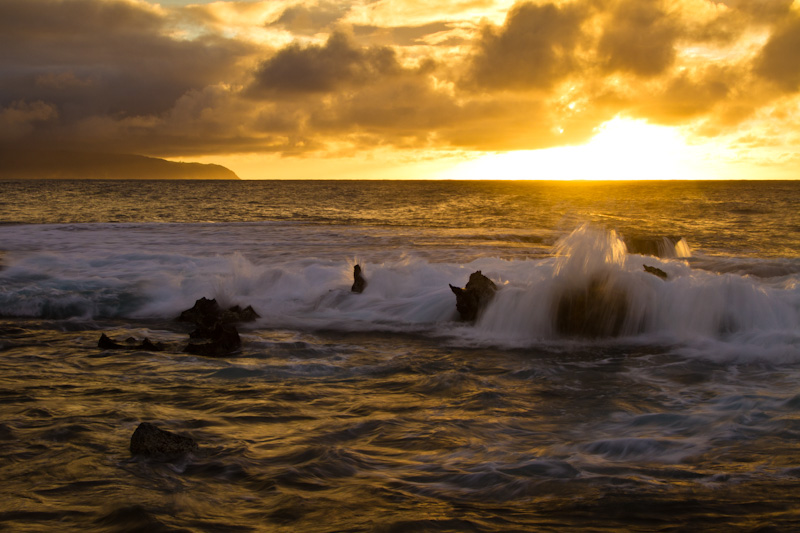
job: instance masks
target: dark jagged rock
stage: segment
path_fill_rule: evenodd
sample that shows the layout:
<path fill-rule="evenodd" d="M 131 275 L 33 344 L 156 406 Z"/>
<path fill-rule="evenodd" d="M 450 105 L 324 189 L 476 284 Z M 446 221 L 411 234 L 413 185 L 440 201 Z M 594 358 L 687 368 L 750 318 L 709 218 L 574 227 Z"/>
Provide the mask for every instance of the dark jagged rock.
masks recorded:
<path fill-rule="evenodd" d="M 137 428 L 132 435 L 130 443 L 130 453 L 137 455 L 142 455 L 167 458 L 198 450 L 198 444 L 191 438 L 163 430 L 151 423 L 143 422 Z"/>
<path fill-rule="evenodd" d="M 365 288 L 367 283 L 365 278 L 363 276 L 361 266 L 357 264 L 354 267 L 354 282 L 351 288 L 351 291 L 357 293 L 362 293 Z"/>
<path fill-rule="evenodd" d="M 224 311 L 215 300 L 203 297 L 196 301 L 193 307 L 182 312 L 178 318 L 177 321 L 189 322 L 199 326 L 211 327 L 218 323 L 224 323 L 247 322 L 253 321 L 261 316 L 249 305 L 243 309 L 240 306 L 236 305 Z"/>
<path fill-rule="evenodd" d="M 207 339 L 209 342 L 201 343 L 189 343 L 184 350 L 184 352 L 196 355 L 201 355 L 211 357 L 220 357 L 227 356 L 241 348 L 241 341 L 237 329 L 232 325 L 219 323 L 212 327 L 205 330 L 202 326 L 189 335 L 193 338 L 200 338 Z"/>
<path fill-rule="evenodd" d="M 125 344 L 118 343 L 104 334 L 102 334 L 98 342 L 98 348 L 106 350 L 113 349 L 122 350 L 126 349 L 130 350 L 163 351 L 166 347 L 161 343 L 153 343 L 146 337 L 141 343 L 137 343 L 136 339 L 132 337 L 126 339 Z"/>
<path fill-rule="evenodd" d="M 605 277 L 599 276 L 591 279 L 587 285 L 583 287 L 566 289 L 560 296 L 556 303 L 555 322 L 555 329 L 561 335 L 593 338 L 600 337 L 618 336 L 622 331 L 628 309 L 627 299 L 624 292 L 612 286 Z"/>
<path fill-rule="evenodd" d="M 183 311 L 178 318 L 178 321 L 194 323 L 198 325 L 209 322 L 217 322 L 222 310 L 215 299 L 209 299 L 202 297 L 196 301 L 192 308 Z"/>
<path fill-rule="evenodd" d="M 177 320 L 194 323 L 196 327 L 190 334 L 190 339 L 204 339 L 208 341 L 199 343 L 190 342 L 183 351 L 187 353 L 213 357 L 221 357 L 226 356 L 240 349 L 241 341 L 237 329 L 231 324 L 239 322 L 247 322 L 255 320 L 261 316 L 249 305 L 245 308 L 236 305 L 226 310 L 222 309 L 215 300 L 203 297 L 195 302 L 193 307 L 182 312 Z"/>
<path fill-rule="evenodd" d="M 124 349 L 124 346 L 114 341 L 105 334 L 101 334 L 101 336 L 98 342 L 98 348 L 106 350 L 107 349 Z"/>
<path fill-rule="evenodd" d="M 666 280 L 668 277 L 667 273 L 660 269 L 656 267 L 650 266 L 645 264 L 643 267 L 644 271 L 654 275 L 664 280 Z"/>
<path fill-rule="evenodd" d="M 165 346 L 161 343 L 152 343 L 148 338 L 144 338 L 143 342 L 136 348 L 148 351 L 163 351 Z"/>
<path fill-rule="evenodd" d="M 487 277 L 482 274 L 481 271 L 476 271 L 470 275 L 469 281 L 464 288 L 454 287 L 453 285 L 449 285 L 456 298 L 456 307 L 462 319 L 466 321 L 474 321 L 493 298 L 497 289 L 496 285 Z"/>

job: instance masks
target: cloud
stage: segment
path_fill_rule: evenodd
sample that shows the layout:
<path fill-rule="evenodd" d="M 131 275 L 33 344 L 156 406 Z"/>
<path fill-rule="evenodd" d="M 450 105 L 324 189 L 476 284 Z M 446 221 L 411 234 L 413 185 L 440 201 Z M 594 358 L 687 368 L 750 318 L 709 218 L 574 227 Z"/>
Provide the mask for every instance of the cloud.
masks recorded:
<path fill-rule="evenodd" d="M 800 16 L 794 15 L 780 25 L 763 48 L 756 61 L 756 72 L 762 76 L 777 83 L 786 91 L 794 92 L 800 89 Z"/>
<path fill-rule="evenodd" d="M 247 92 L 253 96 L 270 97 L 292 97 L 301 96 L 307 93 L 326 93 L 345 87 L 370 83 L 374 80 L 398 73 L 401 69 L 393 49 L 386 47 L 361 48 L 356 45 L 345 34 L 337 32 L 332 34 L 324 45 L 311 45 L 304 47 L 295 43 L 281 50 L 277 54 L 263 62 L 255 72 L 253 81 Z"/>
<path fill-rule="evenodd" d="M 201 37 L 194 40 L 173 39 L 168 34 L 167 17 L 147 4 L 119 1 L 73 0 L 4 0 L 0 5 L 0 63 L 3 75 L 0 79 L 0 106 L 13 101 L 46 101 L 60 110 L 60 120 L 68 122 L 99 114 L 125 116 L 156 114 L 168 111 L 185 92 L 225 80 L 235 79 L 238 59 L 248 53 L 250 48 L 241 43 L 212 36 Z"/>
<path fill-rule="evenodd" d="M 318 156 L 387 149 L 490 150 L 534 149 L 587 142 L 604 122 L 620 115 L 683 128 L 696 136 L 727 138 L 744 129 L 763 142 L 780 134 L 769 123 L 790 129 L 800 97 L 800 14 L 791 0 L 540 0 L 514 4 L 487 0 L 459 0 L 440 7 L 418 0 L 356 2 L 320 0 L 308 5 L 291 0 L 210 3 L 168 8 L 135 0 L 0 0 L 0 141 L 173 156 L 261 152 Z"/>
<path fill-rule="evenodd" d="M 586 16 L 585 10 L 574 4 L 558 5 L 552 3 L 540 5 L 529 3 L 517 5 L 510 11 L 503 27 L 498 29 L 485 25 L 477 42 L 465 83 L 484 89 L 514 89 L 547 88 L 575 71 L 578 65 L 574 55 L 581 36 L 581 25 Z"/>
<path fill-rule="evenodd" d="M 4 108 L 0 108 L 0 140 L 4 141 L 13 140 L 22 137 L 31 132 L 37 123 L 49 121 L 56 118 L 58 113 L 53 105 L 39 101 L 29 103 L 22 101 L 16 101 Z"/>
<path fill-rule="evenodd" d="M 103 0 L 4 0 L 0 5 L 0 109 L 4 109 L 2 122 L 3 140 L 68 148 L 149 153 L 184 151 L 194 130 L 172 131 L 166 126 L 175 123 L 170 117 L 184 96 L 225 82 L 234 82 L 242 73 L 238 62 L 252 52 L 252 45 L 212 35 L 201 35 L 194 39 L 172 37 L 172 20 L 166 13 L 143 2 Z M 211 136 L 215 139 L 226 134 L 221 132 Z M 6 131 L 13 126 L 13 135 Z"/>
<path fill-rule="evenodd" d="M 300 4 L 288 7 L 281 14 L 279 18 L 268 25 L 273 26 L 279 26 L 297 35 L 312 35 L 333 27 L 335 23 L 345 16 L 349 10 L 349 5 L 340 3 L 323 1 L 312 4 Z"/>
<path fill-rule="evenodd" d="M 610 71 L 625 71 L 641 76 L 652 76 L 660 74 L 667 70 L 675 61 L 675 45 L 680 32 L 676 22 L 664 12 L 659 0 L 622 0 L 612 10 L 610 20 L 606 23 L 598 45 L 598 54 L 606 69 Z"/>

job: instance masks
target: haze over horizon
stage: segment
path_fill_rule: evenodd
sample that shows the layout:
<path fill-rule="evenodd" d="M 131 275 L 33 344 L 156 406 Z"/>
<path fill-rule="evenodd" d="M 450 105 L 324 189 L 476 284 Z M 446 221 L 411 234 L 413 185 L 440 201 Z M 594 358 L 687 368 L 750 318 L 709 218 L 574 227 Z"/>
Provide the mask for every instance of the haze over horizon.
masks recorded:
<path fill-rule="evenodd" d="M 0 145 L 15 148 L 45 148 L 130 154 L 225 165 L 243 178 L 681 179 L 797 179 L 800 173 L 800 0 L 558 0 L 529 2 L 456 0 L 436 5 L 416 0 L 336 1 L 6 0 L 0 4 Z"/>

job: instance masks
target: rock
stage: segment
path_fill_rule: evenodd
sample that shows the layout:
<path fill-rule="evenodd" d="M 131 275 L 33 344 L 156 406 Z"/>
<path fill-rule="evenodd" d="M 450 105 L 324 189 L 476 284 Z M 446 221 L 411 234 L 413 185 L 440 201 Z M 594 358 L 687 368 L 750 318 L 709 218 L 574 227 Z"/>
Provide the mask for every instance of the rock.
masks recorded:
<path fill-rule="evenodd" d="M 591 278 L 586 286 L 565 289 L 556 302 L 555 323 L 555 330 L 562 335 L 594 338 L 599 337 L 619 336 L 622 331 L 628 309 L 627 298 L 625 293 L 611 285 L 607 279 L 601 276 Z"/>
<path fill-rule="evenodd" d="M 122 345 L 117 343 L 110 338 L 106 334 L 102 334 L 98 342 L 98 348 L 106 350 L 107 349 L 123 349 L 126 348 Z"/>
<path fill-rule="evenodd" d="M 184 352 L 202 356 L 217 357 L 227 356 L 241 348 L 241 340 L 237 330 L 231 323 L 253 321 L 261 316 L 249 305 L 243 309 L 237 305 L 225 310 L 219 307 L 215 299 L 208 299 L 204 297 L 195 302 L 193 307 L 182 312 L 177 320 L 195 323 L 196 328 L 189 334 L 191 339 L 205 339 L 209 342 L 201 343 L 190 343 L 185 347 Z"/>
<path fill-rule="evenodd" d="M 204 297 L 197 300 L 192 308 L 183 311 L 178 318 L 177 321 L 190 322 L 199 325 L 205 323 L 218 321 L 220 315 L 222 311 L 215 299 L 208 299 Z"/>
<path fill-rule="evenodd" d="M 184 350 L 184 352 L 196 355 L 201 355 L 211 357 L 218 357 L 227 356 L 241 348 L 241 341 L 237 329 L 232 325 L 219 323 L 210 328 L 206 328 L 202 326 L 190 334 L 191 338 L 201 338 L 208 339 L 210 342 L 202 343 L 189 343 Z"/>
<path fill-rule="evenodd" d="M 182 312 L 177 320 L 185 322 L 190 322 L 196 325 L 210 327 L 218 323 L 225 323 L 246 322 L 253 321 L 261 316 L 249 305 L 243 309 L 240 306 L 236 305 L 224 311 L 215 300 L 203 297 L 196 301 L 193 307 Z"/>
<path fill-rule="evenodd" d="M 125 340 L 126 344 L 119 344 L 104 334 L 102 334 L 98 342 L 98 347 L 105 350 L 112 349 L 125 349 L 134 350 L 157 351 L 163 351 L 165 348 L 164 344 L 151 342 L 147 337 L 142 342 L 137 344 L 136 338 L 131 337 Z"/>
<path fill-rule="evenodd" d="M 469 280 L 464 289 L 449 285 L 452 291 L 456 296 L 456 307 L 462 319 L 466 321 L 474 321 L 493 298 L 497 288 L 495 284 L 487 277 L 482 274 L 480 270 L 470 274 Z"/>
<path fill-rule="evenodd" d="M 657 267 L 653 267 L 645 264 L 643 267 L 644 271 L 654 275 L 664 280 L 666 280 L 668 277 L 667 273 Z"/>
<path fill-rule="evenodd" d="M 144 455 L 154 457 L 172 457 L 198 450 L 198 445 L 194 440 L 188 437 L 175 434 L 161 429 L 151 423 L 143 422 L 137 428 L 132 435 L 130 443 L 130 453 L 138 455 Z"/>
<path fill-rule="evenodd" d="M 165 347 L 162 343 L 153 343 L 147 338 L 145 338 L 140 345 L 137 346 L 137 349 L 148 351 L 163 351 Z"/>
<path fill-rule="evenodd" d="M 365 288 L 367 283 L 365 278 L 363 276 L 361 266 L 357 264 L 354 267 L 354 282 L 351 288 L 351 291 L 357 293 L 362 293 Z"/>

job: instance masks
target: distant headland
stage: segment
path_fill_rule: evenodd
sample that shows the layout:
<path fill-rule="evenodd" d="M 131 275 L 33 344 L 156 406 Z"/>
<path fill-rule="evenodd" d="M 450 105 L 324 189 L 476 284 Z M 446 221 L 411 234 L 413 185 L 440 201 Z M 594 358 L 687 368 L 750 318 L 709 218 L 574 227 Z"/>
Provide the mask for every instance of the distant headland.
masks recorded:
<path fill-rule="evenodd" d="M 241 179 L 232 171 L 220 165 L 170 161 L 162 159 L 131 154 L 98 153 L 51 150 L 17 150 L 0 148 L 0 179 L 154 179 L 163 180 L 178 179 L 235 180 Z"/>

